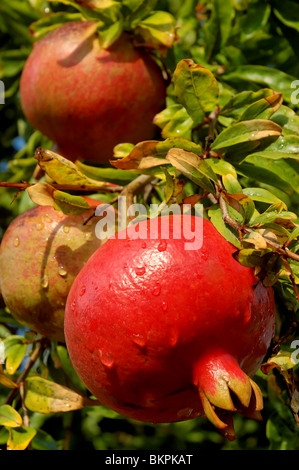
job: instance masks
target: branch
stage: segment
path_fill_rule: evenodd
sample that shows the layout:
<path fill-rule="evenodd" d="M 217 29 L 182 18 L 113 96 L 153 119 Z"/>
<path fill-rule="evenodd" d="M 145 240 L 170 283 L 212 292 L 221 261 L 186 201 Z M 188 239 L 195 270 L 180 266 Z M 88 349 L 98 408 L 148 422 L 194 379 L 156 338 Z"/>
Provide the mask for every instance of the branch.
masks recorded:
<path fill-rule="evenodd" d="M 106 186 L 95 186 L 89 185 L 91 186 L 83 185 L 69 185 L 55 184 L 51 183 L 52 187 L 58 190 L 65 191 L 69 190 L 70 191 L 77 191 L 96 192 L 100 191 L 107 192 L 118 192 L 123 190 L 123 186 L 121 186 L 110 184 Z M 4 182 L 0 182 L 0 187 L 4 187 L 22 190 L 26 190 L 27 188 L 35 185 L 37 183 L 30 183 L 24 182 L 20 183 Z"/>

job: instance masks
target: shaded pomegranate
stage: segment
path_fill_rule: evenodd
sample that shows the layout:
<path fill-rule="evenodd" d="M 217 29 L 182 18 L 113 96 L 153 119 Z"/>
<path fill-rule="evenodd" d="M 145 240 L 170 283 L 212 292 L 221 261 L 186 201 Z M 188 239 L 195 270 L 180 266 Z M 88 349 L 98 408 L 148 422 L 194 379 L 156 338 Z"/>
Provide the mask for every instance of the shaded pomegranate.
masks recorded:
<path fill-rule="evenodd" d="M 94 162 L 106 162 L 113 157 L 113 146 L 123 142 L 135 143 L 152 138 L 157 128 L 153 124 L 154 115 L 164 107 L 165 95 L 165 84 L 159 67 L 147 53 L 134 47 L 129 36 L 125 34 L 107 50 L 102 49 L 95 31 L 96 23 L 84 21 L 67 23 L 50 33 L 36 43 L 23 69 L 20 86 L 21 103 L 24 113 L 33 126 L 49 138 L 57 145 L 59 153 L 71 160 L 81 159 Z"/>
<path fill-rule="evenodd" d="M 138 226 L 143 238 L 136 238 L 136 227 L 130 227 L 109 240 L 93 254 L 74 281 L 67 300 L 65 316 L 65 334 L 67 347 L 75 370 L 91 392 L 105 405 L 125 416 L 145 422 L 155 423 L 182 421 L 205 415 L 230 439 L 234 439 L 233 412 L 238 412 L 255 419 L 261 419 L 262 399 L 260 390 L 251 378 L 263 360 L 274 332 L 274 298 L 272 288 L 266 288 L 257 280 L 252 269 L 240 265 L 232 256 L 235 250 L 217 231 L 209 221 L 202 219 L 203 245 L 197 249 L 186 249 L 187 236 L 182 227 L 189 225 L 196 234 L 197 217 L 176 215 L 155 219 L 159 224 L 156 238 L 150 239 L 150 230 L 154 219 L 142 222 Z M 169 238 L 164 234 L 169 223 Z"/>
<path fill-rule="evenodd" d="M 3 298 L 12 315 L 22 324 L 52 340 L 64 341 L 63 325 L 65 302 L 72 283 L 81 268 L 95 250 L 101 245 L 101 241 L 95 236 L 95 218 L 83 225 L 84 221 L 92 214 L 88 211 L 81 215 L 69 216 L 55 210 L 51 207 L 38 206 L 24 212 L 11 223 L 5 233 L 0 246 L 0 287 Z"/>

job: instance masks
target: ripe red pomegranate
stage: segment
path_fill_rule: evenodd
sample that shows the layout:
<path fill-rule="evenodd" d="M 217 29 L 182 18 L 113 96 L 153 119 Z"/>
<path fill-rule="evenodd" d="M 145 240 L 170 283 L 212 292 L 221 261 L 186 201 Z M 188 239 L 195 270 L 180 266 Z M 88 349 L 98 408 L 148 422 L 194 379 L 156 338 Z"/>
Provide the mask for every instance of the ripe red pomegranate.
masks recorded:
<path fill-rule="evenodd" d="M 94 251 L 101 245 L 101 241 L 95 236 L 95 224 L 98 219 L 93 219 L 85 225 L 83 224 L 91 214 L 91 211 L 87 211 L 83 214 L 74 216 L 66 215 L 50 207 L 38 206 L 26 211 L 13 220 L 4 234 L 0 247 L 0 289 L 4 300 L 11 313 L 20 323 L 53 340 L 64 341 L 64 311 L 66 299 L 70 288 L 77 274 Z"/>
<path fill-rule="evenodd" d="M 32 125 L 55 143 L 60 154 L 73 161 L 78 159 L 101 163 L 106 162 L 113 157 L 113 146 L 123 142 L 137 143 L 153 137 L 156 129 L 153 123 L 154 116 L 164 107 L 165 95 L 165 84 L 160 69 L 153 59 L 144 51 L 134 47 L 128 34 L 123 34 L 108 50 L 102 49 L 95 31 L 96 23 L 86 21 L 68 22 L 50 33 L 35 44 L 22 72 L 20 87 L 21 104 L 25 115 Z"/>
<path fill-rule="evenodd" d="M 232 255 L 235 250 L 217 231 L 211 222 L 203 219 L 203 245 L 199 250 L 186 249 L 186 234 L 179 238 L 178 227 L 190 225 L 192 231 L 196 230 L 195 216 L 174 216 L 159 218 L 158 238 L 150 239 L 152 219 L 139 223 L 140 232 L 148 234 L 144 239 L 134 237 L 137 228 L 131 227 L 110 239 L 93 254 L 74 281 L 67 300 L 65 316 L 65 334 L 67 347 L 75 370 L 91 392 L 105 405 L 125 416 L 146 422 L 157 423 L 192 419 L 200 415 L 206 416 L 230 439 L 235 439 L 231 413 L 237 411 L 258 420 L 262 406 L 261 392 L 251 378 L 263 360 L 274 332 L 274 298 L 272 288 L 264 287 L 255 276 L 253 270 L 239 264 Z M 168 223 L 170 228 L 168 240 L 164 234 Z"/>

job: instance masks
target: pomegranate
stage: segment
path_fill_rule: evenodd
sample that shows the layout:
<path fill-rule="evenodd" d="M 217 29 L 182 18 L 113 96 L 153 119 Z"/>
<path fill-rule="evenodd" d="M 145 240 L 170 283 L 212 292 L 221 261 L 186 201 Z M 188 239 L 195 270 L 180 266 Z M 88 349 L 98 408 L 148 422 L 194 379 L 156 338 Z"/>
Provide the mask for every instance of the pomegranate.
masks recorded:
<path fill-rule="evenodd" d="M 25 115 L 32 125 L 55 143 L 60 154 L 73 161 L 78 159 L 94 162 L 104 163 L 113 157 L 113 146 L 123 142 L 137 143 L 153 137 L 157 128 L 153 125 L 153 117 L 165 106 L 165 83 L 160 69 L 154 60 L 143 50 L 134 47 L 129 35 L 124 33 L 109 49 L 102 49 L 96 31 L 96 23 L 87 21 L 79 21 L 66 23 L 36 42 L 23 70 L 20 85 L 21 104 Z"/>
<path fill-rule="evenodd" d="M 159 217 L 157 236 L 151 238 L 152 219 L 138 223 L 138 229 L 147 236 L 136 237 L 136 227 L 131 227 L 110 239 L 91 256 L 74 281 L 67 300 L 65 315 L 65 333 L 66 343 L 73 366 L 89 390 L 105 405 L 125 416 L 145 422 L 157 423 L 187 420 L 204 415 L 229 439 L 234 439 L 233 413 L 238 412 L 255 419 L 261 419 L 262 400 L 261 391 L 252 379 L 266 353 L 274 332 L 274 297 L 272 288 L 266 287 L 255 277 L 254 270 L 238 263 L 233 256 L 235 248 L 223 238 L 210 221 L 202 219 L 202 248 L 186 249 L 187 238 L 182 227 L 189 222 L 192 232 L 196 231 L 197 216 L 175 215 Z"/>
<path fill-rule="evenodd" d="M 73 280 L 92 253 L 100 246 L 101 242 L 95 235 L 94 227 L 97 219 L 93 219 L 83 226 L 83 224 L 91 214 L 89 210 L 80 215 L 70 216 L 46 206 L 37 206 L 26 211 L 14 219 L 4 234 L 0 247 L 0 289 L 5 303 L 15 318 L 22 324 L 52 340 L 64 341 L 64 311 L 66 299 Z"/>

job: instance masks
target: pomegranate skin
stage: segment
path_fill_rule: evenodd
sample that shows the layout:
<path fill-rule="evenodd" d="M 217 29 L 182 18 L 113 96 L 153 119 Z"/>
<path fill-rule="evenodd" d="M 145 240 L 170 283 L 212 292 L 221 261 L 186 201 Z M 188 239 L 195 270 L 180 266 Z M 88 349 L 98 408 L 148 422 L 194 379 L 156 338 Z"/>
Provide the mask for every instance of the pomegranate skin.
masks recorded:
<path fill-rule="evenodd" d="M 186 238 L 176 238 L 176 228 L 191 218 L 191 228 L 195 230 L 195 216 L 160 217 L 158 239 L 150 239 L 149 228 L 152 220 L 141 222 L 138 227 L 146 227 L 147 239 L 132 238 L 136 228 L 128 227 L 125 238 L 122 231 L 94 253 L 74 281 L 67 300 L 65 315 L 65 331 L 66 343 L 73 366 L 89 390 L 106 406 L 128 417 L 150 423 L 171 422 L 191 419 L 200 415 L 208 417 L 228 438 L 235 438 L 230 416 L 235 410 L 258 420 L 262 402 L 260 391 L 250 377 L 256 372 L 266 353 L 274 333 L 274 289 L 265 287 L 257 280 L 252 269 L 240 265 L 232 256 L 236 249 L 223 238 L 209 221 L 203 219 L 203 244 L 199 250 L 185 250 Z M 170 238 L 162 240 L 163 226 L 170 223 Z M 231 399 L 230 390 L 238 399 L 238 405 Z"/>
<path fill-rule="evenodd" d="M 152 138 L 158 129 L 153 123 L 154 116 L 164 108 L 166 89 L 160 68 L 145 52 L 134 47 L 128 34 L 124 34 L 107 50 L 101 48 L 95 29 L 96 23 L 84 21 L 66 23 L 46 36 L 36 43 L 23 69 L 20 85 L 20 95 L 23 112 L 32 125 L 55 143 L 60 154 L 73 161 L 77 159 L 101 163 L 108 162 L 113 156 L 113 146 L 123 142 L 135 143 Z"/>
<path fill-rule="evenodd" d="M 96 222 L 91 220 L 87 225 L 82 225 L 92 213 L 89 209 L 83 214 L 71 216 L 46 206 L 37 206 L 26 211 L 14 219 L 5 232 L 0 247 L 0 288 L 6 306 L 10 309 L 11 313 L 20 323 L 50 339 L 64 342 L 64 310 L 67 297 L 71 285 L 79 271 L 91 255 L 102 243 L 95 235 L 94 227 Z"/>

